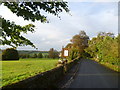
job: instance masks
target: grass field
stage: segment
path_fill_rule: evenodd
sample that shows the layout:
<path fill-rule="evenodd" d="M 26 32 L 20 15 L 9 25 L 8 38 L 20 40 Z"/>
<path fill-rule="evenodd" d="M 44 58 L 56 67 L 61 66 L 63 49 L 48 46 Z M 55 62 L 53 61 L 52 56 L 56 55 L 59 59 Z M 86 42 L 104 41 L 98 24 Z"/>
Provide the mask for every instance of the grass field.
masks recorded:
<path fill-rule="evenodd" d="M 9 84 L 14 83 L 27 78 L 31 76 L 34 76 L 36 74 L 52 69 L 57 66 L 54 65 L 57 63 L 58 59 L 36 59 L 38 58 L 34 59 L 33 58 L 31 59 L 21 59 L 18 61 L 1 61 L 2 63 L 2 86 L 5 86 Z"/>

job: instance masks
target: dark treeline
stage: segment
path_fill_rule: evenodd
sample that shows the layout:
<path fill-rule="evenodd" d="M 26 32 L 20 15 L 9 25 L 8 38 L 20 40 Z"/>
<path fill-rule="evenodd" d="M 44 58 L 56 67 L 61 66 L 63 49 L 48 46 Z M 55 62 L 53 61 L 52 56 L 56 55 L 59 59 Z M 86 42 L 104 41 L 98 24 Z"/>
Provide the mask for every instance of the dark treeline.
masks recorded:
<path fill-rule="evenodd" d="M 18 53 L 21 54 L 32 54 L 37 53 L 35 54 L 42 53 L 48 53 L 48 51 L 42 51 L 30 50 L 18 50 Z"/>
<path fill-rule="evenodd" d="M 45 55 L 44 57 L 43 54 L 41 53 L 37 53 L 39 54 L 33 53 L 35 54 L 19 54 L 19 57 L 22 58 L 43 58 L 43 56 L 45 59 Z"/>
<path fill-rule="evenodd" d="M 58 51 L 53 49 L 52 47 L 49 51 L 36 51 L 32 52 L 28 51 L 23 51 L 19 52 L 19 57 L 22 58 L 54 58 L 52 59 L 57 58 L 59 58 L 59 52 Z"/>

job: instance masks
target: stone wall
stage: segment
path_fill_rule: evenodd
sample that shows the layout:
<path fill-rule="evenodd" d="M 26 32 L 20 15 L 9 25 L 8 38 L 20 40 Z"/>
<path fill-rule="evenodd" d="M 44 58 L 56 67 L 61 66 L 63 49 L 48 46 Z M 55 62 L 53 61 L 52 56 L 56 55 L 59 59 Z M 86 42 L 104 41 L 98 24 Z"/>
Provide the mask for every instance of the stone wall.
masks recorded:
<path fill-rule="evenodd" d="M 76 64 L 78 60 L 75 60 L 71 62 L 66 64 L 67 65 L 57 67 L 51 70 L 35 75 L 37 76 L 30 77 L 26 79 L 16 83 L 2 87 L 2 89 L 11 88 L 46 88 L 52 86 L 53 86 L 54 83 L 58 80 L 67 72 L 72 68 L 72 66 Z"/>

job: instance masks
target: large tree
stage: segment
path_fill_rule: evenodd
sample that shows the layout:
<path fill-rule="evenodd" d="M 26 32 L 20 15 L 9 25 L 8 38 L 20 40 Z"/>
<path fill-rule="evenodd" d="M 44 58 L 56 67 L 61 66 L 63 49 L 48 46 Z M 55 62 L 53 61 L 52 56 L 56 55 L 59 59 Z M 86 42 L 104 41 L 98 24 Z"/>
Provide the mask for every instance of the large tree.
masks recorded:
<path fill-rule="evenodd" d="M 88 48 L 88 43 L 89 37 L 87 36 L 85 31 L 80 31 L 80 33 L 73 36 L 71 40 L 72 43 L 67 45 L 66 47 L 69 48 L 70 52 L 70 59 L 75 59 L 73 58 L 81 57 L 86 55 L 84 50 L 87 46 Z"/>
<path fill-rule="evenodd" d="M 88 46 L 88 43 L 89 37 L 87 36 L 85 31 L 79 31 L 81 32 L 77 35 L 74 35 L 71 40 L 72 43 L 74 48 L 78 48 L 81 53 L 85 50 L 84 49 Z"/>
<path fill-rule="evenodd" d="M 44 2 L 44 0 L 43 0 L 39 2 L 34 2 L 31 0 L 31 2 L 26 2 L 22 1 L 18 3 L 19 2 L 11 2 L 8 0 L 5 1 L 7 2 L 3 2 L 1 3 L 12 11 L 10 12 L 12 12 L 18 16 L 20 16 L 24 18 L 24 20 L 27 20 L 35 22 L 36 21 L 41 21 L 41 23 L 45 23 L 48 22 L 47 17 L 44 12 L 49 13 L 47 14 L 52 14 L 58 17 L 59 17 L 59 13 L 63 12 L 61 11 L 69 12 L 69 11 L 68 7 L 67 2 L 53 0 L 52 2 Z M 34 32 L 34 27 L 36 27 L 32 24 L 31 24 L 24 26 L 17 25 L 11 21 L 4 19 L 6 18 L 1 17 L 0 20 L 1 23 L 2 21 L 2 27 L 0 28 L 2 32 L 2 39 L 0 39 L 0 40 L 3 46 L 4 45 L 9 45 L 13 47 L 21 46 L 26 45 L 31 45 L 32 47 L 36 47 L 35 46 L 31 41 L 27 39 L 23 36 L 22 37 L 22 33 L 27 33 L 28 31 L 33 32 Z M 44 14 L 41 13 L 43 12 Z"/>

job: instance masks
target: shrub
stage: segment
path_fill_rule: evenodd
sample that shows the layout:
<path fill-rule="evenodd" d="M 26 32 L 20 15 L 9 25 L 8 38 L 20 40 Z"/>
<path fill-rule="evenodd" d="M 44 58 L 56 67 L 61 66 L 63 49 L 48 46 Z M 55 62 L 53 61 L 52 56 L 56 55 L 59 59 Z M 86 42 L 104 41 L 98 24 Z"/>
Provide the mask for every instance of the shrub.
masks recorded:
<path fill-rule="evenodd" d="M 13 48 L 8 48 L 2 52 L 2 60 L 19 60 L 19 56 L 18 51 Z"/>

